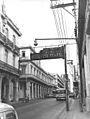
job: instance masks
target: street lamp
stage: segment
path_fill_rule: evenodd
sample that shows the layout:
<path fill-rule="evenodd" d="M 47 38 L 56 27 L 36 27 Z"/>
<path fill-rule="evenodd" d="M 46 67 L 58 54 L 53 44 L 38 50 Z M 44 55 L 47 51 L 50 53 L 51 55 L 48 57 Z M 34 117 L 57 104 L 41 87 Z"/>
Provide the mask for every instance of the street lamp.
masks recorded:
<path fill-rule="evenodd" d="M 37 46 L 38 45 L 37 40 L 34 40 L 34 46 Z"/>

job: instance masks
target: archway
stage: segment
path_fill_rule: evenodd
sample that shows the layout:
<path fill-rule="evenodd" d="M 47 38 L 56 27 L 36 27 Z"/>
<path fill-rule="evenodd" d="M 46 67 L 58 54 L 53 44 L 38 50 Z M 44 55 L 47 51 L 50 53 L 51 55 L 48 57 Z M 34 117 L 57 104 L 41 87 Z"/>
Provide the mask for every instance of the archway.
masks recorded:
<path fill-rule="evenodd" d="M 7 102 L 9 97 L 9 82 L 7 78 L 5 76 L 2 80 L 1 95 L 2 102 Z"/>
<path fill-rule="evenodd" d="M 11 81 L 11 89 L 12 101 L 15 101 L 16 99 L 16 83 L 14 79 L 12 80 Z"/>

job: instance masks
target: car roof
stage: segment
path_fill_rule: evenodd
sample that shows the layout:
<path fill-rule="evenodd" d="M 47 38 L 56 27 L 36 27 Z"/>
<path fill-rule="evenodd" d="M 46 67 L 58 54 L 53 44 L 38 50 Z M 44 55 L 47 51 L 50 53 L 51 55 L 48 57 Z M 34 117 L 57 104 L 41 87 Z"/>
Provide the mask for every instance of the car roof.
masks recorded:
<path fill-rule="evenodd" d="M 14 110 L 13 106 L 10 105 L 5 103 L 0 103 L 0 112 L 3 112 L 9 110 Z"/>

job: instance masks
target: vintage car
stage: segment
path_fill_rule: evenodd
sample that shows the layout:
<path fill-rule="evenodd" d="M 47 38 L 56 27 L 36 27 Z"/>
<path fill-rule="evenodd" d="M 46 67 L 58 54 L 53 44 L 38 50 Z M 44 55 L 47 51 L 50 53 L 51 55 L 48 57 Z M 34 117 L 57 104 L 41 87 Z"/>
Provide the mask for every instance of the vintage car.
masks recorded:
<path fill-rule="evenodd" d="M 5 103 L 0 103 L 0 119 L 18 119 L 18 116 L 16 111 L 13 106 L 10 105 Z"/>

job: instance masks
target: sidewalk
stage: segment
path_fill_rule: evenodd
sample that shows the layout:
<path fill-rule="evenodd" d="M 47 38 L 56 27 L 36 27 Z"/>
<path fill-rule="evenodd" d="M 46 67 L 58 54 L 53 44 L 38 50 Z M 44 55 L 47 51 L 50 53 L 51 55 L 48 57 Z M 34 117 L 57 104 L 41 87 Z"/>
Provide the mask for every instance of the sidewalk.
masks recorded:
<path fill-rule="evenodd" d="M 59 119 L 90 119 L 90 112 L 86 112 L 85 110 L 85 112 L 81 112 L 80 109 L 80 107 L 79 100 L 75 99 L 77 100 L 72 100 L 72 102 L 70 108 L 68 112 L 65 110 L 61 115 Z"/>

